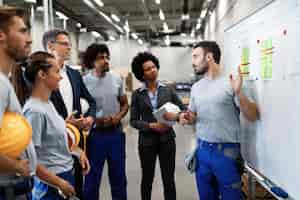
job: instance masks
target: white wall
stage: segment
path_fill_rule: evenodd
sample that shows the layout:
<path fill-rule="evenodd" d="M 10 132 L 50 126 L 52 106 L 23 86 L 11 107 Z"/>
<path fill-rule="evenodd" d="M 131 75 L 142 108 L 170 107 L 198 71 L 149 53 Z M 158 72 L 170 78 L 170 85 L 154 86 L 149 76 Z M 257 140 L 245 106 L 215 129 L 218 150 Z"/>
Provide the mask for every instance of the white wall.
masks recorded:
<path fill-rule="evenodd" d="M 43 15 L 42 17 L 41 13 L 36 13 L 34 21 L 34 24 L 32 24 L 32 42 L 33 40 L 32 47 L 32 52 L 34 52 L 40 50 L 44 50 L 42 43 L 42 38 L 45 31 L 43 21 Z M 67 28 L 68 33 L 69 31 L 70 36 L 70 40 L 72 44 L 71 57 L 69 63 L 73 64 L 77 64 L 78 62 L 78 44 L 77 40 L 78 35 L 75 31 L 68 27 Z M 55 23 L 55 28 L 59 28 L 61 29 L 63 28 L 61 24 L 62 23 Z"/>
<path fill-rule="evenodd" d="M 176 81 L 187 81 L 191 80 L 191 76 L 193 73 L 191 59 L 191 48 L 187 47 L 188 48 L 182 47 L 152 47 L 154 48 L 150 48 L 150 50 L 153 54 L 159 58 L 160 63 L 159 80 Z"/>

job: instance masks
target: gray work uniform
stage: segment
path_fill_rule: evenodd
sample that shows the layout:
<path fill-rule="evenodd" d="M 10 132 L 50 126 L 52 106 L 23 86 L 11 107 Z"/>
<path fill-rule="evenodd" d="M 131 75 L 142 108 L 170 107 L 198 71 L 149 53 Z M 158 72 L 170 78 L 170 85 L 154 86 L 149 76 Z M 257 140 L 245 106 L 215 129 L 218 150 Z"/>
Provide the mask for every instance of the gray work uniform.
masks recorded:
<path fill-rule="evenodd" d="M 8 79 L 4 74 L 0 72 L 0 99 L 1 97 L 0 106 L 0 125 L 2 122 L 2 118 L 5 112 L 7 111 L 19 113 L 21 114 L 22 110 L 16 95 L 14 91 L 13 87 Z M 29 161 L 31 174 L 34 175 L 35 173 L 37 161 L 36 158 L 35 150 L 32 141 L 27 147 L 23 154 L 22 153 L 21 158 L 30 160 Z M 24 178 L 15 176 L 16 175 L 0 175 L 0 186 L 6 186 L 11 185 L 24 181 Z"/>
<path fill-rule="evenodd" d="M 63 119 L 57 112 L 54 106 L 50 101 L 44 102 L 38 99 L 31 97 L 25 104 L 23 110 L 24 115 L 28 119 L 32 126 L 33 130 L 33 135 L 32 139 L 34 144 L 37 155 L 38 162 L 43 165 L 49 170 L 54 173 L 57 174 L 71 170 L 73 167 L 73 159 L 68 147 L 68 143 L 66 127 L 65 121 Z"/>

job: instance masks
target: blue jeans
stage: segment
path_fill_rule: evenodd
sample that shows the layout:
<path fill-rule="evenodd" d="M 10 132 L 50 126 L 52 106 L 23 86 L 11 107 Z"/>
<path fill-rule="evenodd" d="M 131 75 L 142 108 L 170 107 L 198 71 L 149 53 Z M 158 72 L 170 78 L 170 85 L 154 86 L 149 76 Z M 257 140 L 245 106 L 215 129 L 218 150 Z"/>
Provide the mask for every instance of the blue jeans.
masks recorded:
<path fill-rule="evenodd" d="M 125 151 L 125 134 L 118 128 L 114 128 L 110 130 L 106 130 L 92 129 L 90 134 L 87 139 L 87 154 L 91 167 L 89 174 L 85 177 L 84 192 L 84 199 L 89 200 L 99 200 L 99 190 L 102 174 L 103 168 L 105 161 L 107 161 L 108 167 L 108 173 L 111 189 L 112 200 L 127 200 L 127 183 L 125 163 Z"/>
<path fill-rule="evenodd" d="M 42 182 L 37 178 L 35 178 L 34 182 L 34 186 L 31 199 L 34 200 L 63 200 L 65 199 L 61 196 L 60 195 L 57 189 L 50 186 Z M 68 171 L 56 175 L 63 179 L 67 181 L 73 186 L 75 185 L 75 182 L 73 172 L 72 170 Z"/>
<path fill-rule="evenodd" d="M 241 158 L 240 153 L 240 145 L 237 143 L 212 143 L 206 142 L 202 140 L 198 140 L 198 148 L 196 153 L 198 162 L 196 173 L 196 179 L 199 196 L 200 200 L 216 200 L 220 199 L 225 200 L 242 200 L 241 183 L 241 176 L 237 160 Z"/>

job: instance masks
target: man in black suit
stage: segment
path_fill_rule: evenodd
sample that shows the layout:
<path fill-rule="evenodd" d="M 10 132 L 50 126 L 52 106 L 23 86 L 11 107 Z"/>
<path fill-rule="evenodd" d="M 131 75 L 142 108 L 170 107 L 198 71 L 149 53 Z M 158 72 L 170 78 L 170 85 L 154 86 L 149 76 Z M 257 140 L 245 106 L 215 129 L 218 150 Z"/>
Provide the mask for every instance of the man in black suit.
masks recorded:
<path fill-rule="evenodd" d="M 165 124 L 158 122 L 152 112 L 158 109 L 167 102 L 170 102 L 178 106 L 183 110 L 185 107 L 172 88 L 169 87 L 158 81 L 159 60 L 155 56 L 147 52 L 143 53 L 139 53 L 133 60 L 132 65 L 132 71 L 137 79 L 143 83 L 142 87 L 134 91 L 132 95 L 132 100 L 130 118 L 130 124 L 135 128 L 139 130 L 139 154 L 142 171 L 141 196 L 141 200 L 150 200 L 151 198 L 152 185 L 155 172 L 156 159 L 159 158 L 160 166 L 164 189 L 164 200 L 176 200 L 176 193 L 174 176 L 175 172 L 175 157 L 176 153 L 175 134 L 173 128 Z"/>
<path fill-rule="evenodd" d="M 95 116 L 96 109 L 96 105 L 95 101 L 90 94 L 86 88 L 84 84 L 81 76 L 78 71 L 73 69 L 64 62 L 70 59 L 71 45 L 69 35 L 66 31 L 62 30 L 55 29 L 47 32 L 43 35 L 43 45 L 46 50 L 51 53 L 57 58 L 58 62 L 61 67 L 61 74 L 63 78 L 60 83 L 60 87 L 58 91 L 52 93 L 50 98 L 59 114 L 70 123 L 75 124 L 78 128 L 87 130 L 93 125 Z M 81 171 L 81 167 L 78 160 L 76 158 L 74 163 L 75 171 L 75 183 L 77 196 L 82 200 L 82 187 L 83 179 Z M 82 110 L 80 102 L 80 98 L 84 99 L 88 102 L 89 108 L 87 112 L 82 117 Z M 81 133 L 81 138 L 79 146 L 83 148 L 83 137 Z M 73 113 L 76 111 L 76 114 Z"/>

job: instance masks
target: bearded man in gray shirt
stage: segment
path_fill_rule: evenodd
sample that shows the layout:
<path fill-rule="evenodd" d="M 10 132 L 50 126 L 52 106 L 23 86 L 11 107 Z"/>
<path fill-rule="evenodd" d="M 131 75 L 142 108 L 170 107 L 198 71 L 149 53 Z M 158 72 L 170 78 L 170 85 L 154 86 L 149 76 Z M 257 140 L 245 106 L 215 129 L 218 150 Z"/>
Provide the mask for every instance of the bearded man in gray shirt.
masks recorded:
<path fill-rule="evenodd" d="M 240 171 L 242 166 L 240 148 L 240 111 L 249 121 L 254 121 L 258 118 L 259 114 L 257 106 L 250 97 L 247 97 L 245 92 L 241 90 L 243 81 L 239 69 L 239 74 L 236 79 L 231 74 L 229 78 L 222 75 L 222 69 L 220 65 L 221 51 L 217 43 L 213 41 L 201 41 L 192 49 L 192 61 L 194 70 L 197 75 L 204 75 L 204 77 L 192 86 L 189 108 L 188 112 L 179 114 L 167 113 L 165 119 L 179 119 L 182 124 L 195 124 L 196 128 L 196 133 L 198 146 L 194 156 L 197 158 L 196 179 L 200 199 L 211 200 L 215 200 L 221 198 L 223 200 L 242 200 L 241 185 L 241 175 Z"/>

